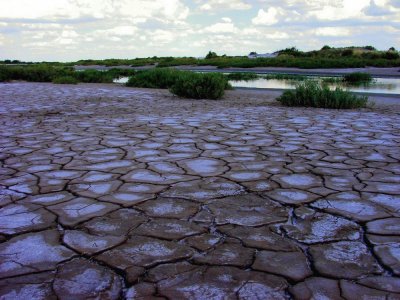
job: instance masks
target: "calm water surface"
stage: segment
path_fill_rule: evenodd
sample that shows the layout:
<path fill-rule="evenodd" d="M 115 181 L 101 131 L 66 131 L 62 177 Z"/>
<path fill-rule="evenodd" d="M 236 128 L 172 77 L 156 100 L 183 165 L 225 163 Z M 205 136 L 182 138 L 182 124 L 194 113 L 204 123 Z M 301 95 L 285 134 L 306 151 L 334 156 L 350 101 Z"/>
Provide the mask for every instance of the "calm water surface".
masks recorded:
<path fill-rule="evenodd" d="M 357 86 L 347 85 L 343 83 L 339 83 L 327 84 L 333 89 L 339 87 L 350 91 L 357 92 L 362 92 L 376 94 L 376 93 L 391 94 L 400 94 L 400 79 L 396 78 L 376 78 L 373 83 L 367 85 L 363 85 Z M 233 87 L 259 88 L 264 89 L 294 89 L 296 85 L 302 81 L 295 80 L 287 80 L 267 79 L 261 78 L 256 80 L 250 81 L 230 81 Z M 315 81 L 318 79 L 314 77 Z"/>
<path fill-rule="evenodd" d="M 333 89 L 339 87 L 354 92 L 362 92 L 374 94 L 400 94 L 400 78 L 375 78 L 373 83 L 366 85 L 355 86 L 347 85 L 343 83 L 339 83 L 327 84 Z M 294 89 L 296 85 L 302 81 L 295 80 L 284 80 L 259 78 L 255 80 L 249 81 L 230 81 L 233 87 L 253 88 L 268 89 Z M 124 84 L 128 81 L 128 77 L 122 77 L 113 81 L 116 83 Z M 318 77 L 310 77 L 310 79 L 318 80 Z"/>

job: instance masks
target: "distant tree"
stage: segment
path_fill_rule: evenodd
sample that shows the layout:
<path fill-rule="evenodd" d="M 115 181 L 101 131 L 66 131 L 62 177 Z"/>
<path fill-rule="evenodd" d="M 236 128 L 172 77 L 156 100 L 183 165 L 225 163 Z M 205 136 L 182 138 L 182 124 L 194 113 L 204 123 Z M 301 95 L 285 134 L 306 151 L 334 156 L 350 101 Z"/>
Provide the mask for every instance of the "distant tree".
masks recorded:
<path fill-rule="evenodd" d="M 209 51 L 205 58 L 206 59 L 208 59 L 217 58 L 218 56 L 215 52 Z"/>
<path fill-rule="evenodd" d="M 395 51 L 397 50 L 393 47 L 390 47 L 388 51 Z"/>
<path fill-rule="evenodd" d="M 346 49 L 342 51 L 341 56 L 346 57 L 352 56 L 353 54 L 353 50 L 351 49 Z"/>
<path fill-rule="evenodd" d="M 329 50 L 332 48 L 328 45 L 324 45 L 321 49 L 322 50 Z"/>
<path fill-rule="evenodd" d="M 253 51 L 254 52 L 250 52 L 249 55 L 252 56 L 257 55 L 257 52 Z"/>
<path fill-rule="evenodd" d="M 383 55 L 382 54 L 383 58 L 390 59 L 396 59 L 400 58 L 400 56 L 398 52 L 394 51 L 389 51 L 385 52 Z"/>
<path fill-rule="evenodd" d="M 364 49 L 367 50 L 374 51 L 377 49 L 375 47 L 371 46 L 365 46 Z"/>

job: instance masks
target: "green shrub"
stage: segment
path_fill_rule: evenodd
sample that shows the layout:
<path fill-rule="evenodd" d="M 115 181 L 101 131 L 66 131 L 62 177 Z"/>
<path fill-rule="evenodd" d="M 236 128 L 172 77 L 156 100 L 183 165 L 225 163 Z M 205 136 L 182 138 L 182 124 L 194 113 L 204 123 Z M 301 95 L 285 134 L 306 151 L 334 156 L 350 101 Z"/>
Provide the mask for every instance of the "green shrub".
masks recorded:
<path fill-rule="evenodd" d="M 78 84 L 78 80 L 75 78 L 71 76 L 65 76 L 61 77 L 56 77 L 53 81 L 54 84 Z"/>
<path fill-rule="evenodd" d="M 344 57 L 348 57 L 353 55 L 353 50 L 351 49 L 345 49 L 342 53 L 341 55 Z"/>
<path fill-rule="evenodd" d="M 372 81 L 372 76 L 368 73 L 358 72 L 355 72 L 347 74 L 343 77 L 343 81 L 349 83 L 368 83 Z"/>
<path fill-rule="evenodd" d="M 173 69 L 165 68 L 156 68 L 148 70 L 139 72 L 135 75 L 129 78 L 128 82 L 127 82 L 126 86 L 132 87 L 153 88 L 157 88 L 166 89 L 171 87 L 175 82 L 177 78 L 180 71 Z"/>
<path fill-rule="evenodd" d="M 115 74 L 112 73 L 95 70 L 85 70 L 83 71 L 78 71 L 73 74 L 73 75 L 79 82 L 90 83 L 112 83 L 114 78 Z"/>
<path fill-rule="evenodd" d="M 209 59 L 216 58 L 219 56 L 216 54 L 216 52 L 209 51 L 207 55 L 206 54 L 205 59 Z"/>
<path fill-rule="evenodd" d="M 386 51 L 388 52 L 384 52 L 383 57 L 383 58 L 392 60 L 399 59 L 400 57 L 399 53 L 395 51 Z"/>
<path fill-rule="evenodd" d="M 227 81 L 225 77 L 221 74 L 213 73 L 201 73 L 185 72 L 181 72 L 178 77 L 174 85 L 170 89 L 171 92 L 176 95 L 181 97 L 197 99 L 218 99 L 222 97 L 227 86 Z"/>
<path fill-rule="evenodd" d="M 264 75 L 263 77 L 269 80 L 269 79 L 286 80 L 294 80 L 303 81 L 307 79 L 307 76 L 292 74 L 266 74 L 268 75 Z"/>
<path fill-rule="evenodd" d="M 0 75 L 3 79 L 3 81 L 16 80 L 21 80 L 35 82 L 51 82 L 54 78 L 68 75 L 73 74 L 74 71 L 70 68 L 66 67 L 55 67 L 44 64 L 38 65 L 12 66 L 5 66 L 1 68 L 0 73 L 4 75 Z"/>
<path fill-rule="evenodd" d="M 0 82 L 4 82 L 12 80 L 11 75 L 7 67 L 1 67 L 0 65 Z"/>
<path fill-rule="evenodd" d="M 277 100 L 286 106 L 293 106 L 314 107 L 323 108 L 346 109 L 365 107 L 369 98 L 363 96 L 357 96 L 347 91 L 337 88 L 335 90 L 331 90 L 325 85 L 320 85 L 319 83 L 312 81 L 306 81 L 296 86 L 296 90 L 289 90 L 284 92 Z"/>
<path fill-rule="evenodd" d="M 242 80 L 247 81 L 255 80 L 261 77 L 259 75 L 255 73 L 245 72 L 237 72 L 233 73 L 225 74 L 226 78 L 229 80 L 234 80 L 238 81 Z"/>

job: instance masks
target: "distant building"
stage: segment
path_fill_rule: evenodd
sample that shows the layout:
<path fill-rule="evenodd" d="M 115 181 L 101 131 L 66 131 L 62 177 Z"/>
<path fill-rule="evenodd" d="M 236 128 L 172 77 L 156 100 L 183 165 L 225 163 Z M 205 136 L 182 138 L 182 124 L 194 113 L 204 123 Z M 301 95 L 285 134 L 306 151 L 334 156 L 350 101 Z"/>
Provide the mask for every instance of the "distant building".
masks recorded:
<path fill-rule="evenodd" d="M 276 53 L 271 53 L 259 54 L 255 52 L 251 52 L 250 54 L 249 52 L 248 58 L 252 59 L 257 58 L 272 58 L 277 57 L 279 53 L 275 52 Z"/>

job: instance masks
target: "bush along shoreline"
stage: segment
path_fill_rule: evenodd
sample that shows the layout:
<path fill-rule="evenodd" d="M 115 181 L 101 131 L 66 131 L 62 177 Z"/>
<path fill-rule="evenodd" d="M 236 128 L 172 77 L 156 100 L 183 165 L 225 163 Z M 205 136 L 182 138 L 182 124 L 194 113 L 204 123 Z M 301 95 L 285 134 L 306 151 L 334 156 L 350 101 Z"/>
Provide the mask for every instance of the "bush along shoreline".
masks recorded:
<path fill-rule="evenodd" d="M 231 87 L 226 76 L 219 73 L 199 73 L 188 71 L 182 71 L 174 69 L 165 69 L 158 68 L 139 72 L 130 78 L 126 84 L 129 87 L 154 88 L 169 89 L 174 94 L 181 97 L 196 99 L 218 99 L 222 98 L 226 89 L 231 89 Z"/>
<path fill-rule="evenodd" d="M 120 69 L 116 68 L 105 71 L 92 70 L 76 71 L 71 67 L 67 67 L 42 64 L 36 65 L 12 66 L 4 65 L 0 65 L 0 82 L 6 82 L 14 80 L 19 80 L 31 82 L 46 82 L 63 83 L 66 81 L 69 83 L 75 82 L 92 83 L 112 83 L 114 79 L 124 76 L 133 76 L 138 71 L 132 70 Z"/>
<path fill-rule="evenodd" d="M 295 90 L 287 90 L 279 97 L 277 99 L 282 105 L 296 107 L 313 107 L 320 108 L 343 109 L 363 108 L 367 106 L 368 101 L 368 97 L 355 95 L 347 91 L 337 88 L 334 90 L 330 90 L 328 86 L 323 84 L 322 85 L 313 81 L 306 81 L 297 85 Z"/>

